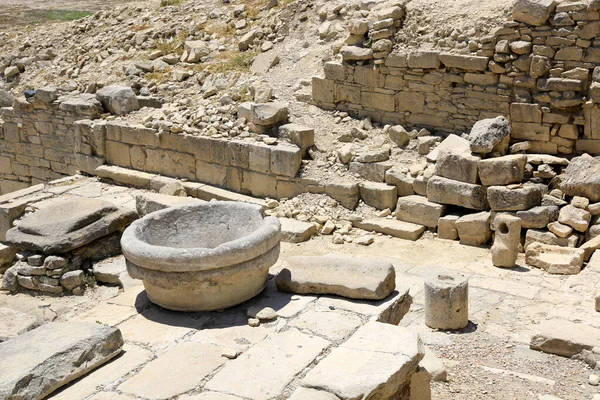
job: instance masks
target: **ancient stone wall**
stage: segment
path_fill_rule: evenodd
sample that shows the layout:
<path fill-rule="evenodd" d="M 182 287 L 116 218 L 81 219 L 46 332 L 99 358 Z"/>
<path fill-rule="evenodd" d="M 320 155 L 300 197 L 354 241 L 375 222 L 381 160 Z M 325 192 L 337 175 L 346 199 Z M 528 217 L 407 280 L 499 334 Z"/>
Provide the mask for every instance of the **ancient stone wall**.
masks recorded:
<path fill-rule="evenodd" d="M 269 145 L 253 140 L 249 141 L 186 135 L 178 133 L 163 132 L 117 120 L 109 121 L 97 119 L 103 111 L 92 95 L 79 95 L 63 99 L 44 99 L 44 89 L 37 91 L 35 101 L 16 100 L 13 107 L 1 109 L 0 131 L 3 139 L 0 143 L 0 189 L 5 193 L 25 187 L 75 173 L 79 170 L 93 174 L 96 168 L 104 163 L 213 185 L 235 191 L 261 197 L 291 197 L 306 190 L 306 184 L 294 179 L 301 165 L 303 151 L 297 146 L 285 143 Z"/>
<path fill-rule="evenodd" d="M 528 16 L 519 16 L 518 10 L 513 12 L 514 18 L 529 22 L 509 22 L 474 46 L 479 50 L 471 54 L 450 54 L 439 50 L 419 51 L 393 51 L 382 59 L 381 54 L 368 49 L 383 40 L 372 36 L 380 31 L 366 30 L 362 41 L 357 44 L 356 23 L 349 25 L 351 44 L 341 48 L 342 62 L 327 62 L 324 69 L 325 77 L 313 77 L 313 100 L 321 107 L 346 111 L 354 115 L 392 124 L 433 128 L 437 131 L 458 133 L 467 131 L 480 119 L 503 115 L 512 122 L 512 142 L 523 142 L 517 149 L 533 153 L 566 154 L 581 152 L 600 153 L 600 81 L 600 69 L 593 72 L 600 63 L 600 13 L 584 1 L 560 4 L 541 11 L 541 19 L 534 21 Z M 372 25 L 380 24 L 386 18 L 383 13 Z"/>

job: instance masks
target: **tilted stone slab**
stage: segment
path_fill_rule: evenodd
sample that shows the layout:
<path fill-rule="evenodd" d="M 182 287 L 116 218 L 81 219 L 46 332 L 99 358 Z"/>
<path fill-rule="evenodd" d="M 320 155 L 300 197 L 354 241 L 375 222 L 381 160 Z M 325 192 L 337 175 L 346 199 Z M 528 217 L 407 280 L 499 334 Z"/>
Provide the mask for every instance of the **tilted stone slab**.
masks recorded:
<path fill-rule="evenodd" d="M 421 237 L 425 229 L 424 226 L 408 222 L 388 219 L 371 219 L 373 220 L 355 221 L 352 223 L 357 228 L 384 234 L 407 240 L 416 241 Z"/>
<path fill-rule="evenodd" d="M 107 362 L 120 353 L 123 342 L 122 334 L 118 329 L 91 322 L 69 322 L 65 323 L 50 323 L 8 341 L 0 344 L 0 399 L 42 399 L 57 389 Z"/>
<path fill-rule="evenodd" d="M 588 325 L 575 323 L 570 321 L 559 319 L 552 319 L 544 321 L 534 328 L 538 332 L 531 339 L 530 348 L 544 352 L 569 357 L 579 354 L 583 350 L 590 350 L 596 347 L 600 346 L 600 329 L 594 328 Z"/>
<path fill-rule="evenodd" d="M 279 291 L 303 294 L 333 294 L 354 299 L 365 299 L 380 300 L 385 298 L 392 293 L 395 288 L 395 271 L 392 263 L 371 259 L 364 259 L 339 255 L 329 256 L 302 256 L 290 257 L 276 278 L 276 284 Z"/>
<path fill-rule="evenodd" d="M 108 235 L 129 225 L 137 216 L 136 212 L 119 208 L 108 202 L 92 199 L 81 198 L 76 200 L 61 200 L 26 217 L 15 227 L 9 230 L 6 235 L 6 242 L 20 248 L 41 251 L 48 254 L 64 253 L 85 245 L 95 240 Z"/>
<path fill-rule="evenodd" d="M 408 394 L 411 375 L 416 372 L 419 363 L 424 356 L 424 348 L 418 335 L 402 327 L 376 322 L 370 322 L 357 330 L 352 337 L 335 349 L 312 369 L 300 383 L 302 387 L 317 389 L 331 393 L 342 399 L 383 399 L 404 398 L 400 394 Z"/>

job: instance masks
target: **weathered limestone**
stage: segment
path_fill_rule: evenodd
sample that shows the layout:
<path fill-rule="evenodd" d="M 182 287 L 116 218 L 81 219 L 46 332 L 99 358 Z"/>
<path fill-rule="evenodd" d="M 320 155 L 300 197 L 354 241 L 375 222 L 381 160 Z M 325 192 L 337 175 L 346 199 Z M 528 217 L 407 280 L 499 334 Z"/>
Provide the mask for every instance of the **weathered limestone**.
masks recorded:
<path fill-rule="evenodd" d="M 521 219 L 521 227 L 525 229 L 543 229 L 547 227 L 549 223 L 556 221 L 558 219 L 559 209 L 557 206 L 539 206 L 527 210 L 519 211 L 515 214 Z"/>
<path fill-rule="evenodd" d="M 455 240 L 459 240 L 458 231 L 456 227 L 456 221 L 461 217 L 457 215 L 446 215 L 448 216 L 441 217 L 438 221 L 438 239 Z"/>
<path fill-rule="evenodd" d="M 359 183 L 360 195 L 364 203 L 380 210 L 393 209 L 396 205 L 398 197 L 397 193 L 397 189 L 395 186 L 391 186 L 384 183 L 370 182 L 366 182 Z"/>
<path fill-rule="evenodd" d="M 561 356 L 570 357 L 580 353 L 584 350 L 591 350 L 600 346 L 600 330 L 583 323 L 577 323 L 560 319 L 545 320 L 536 327 L 537 333 L 531 339 L 530 348 L 552 354 L 556 354 Z"/>
<path fill-rule="evenodd" d="M 210 53 L 210 50 L 206 44 L 203 40 L 195 40 L 193 41 L 186 41 L 184 45 L 184 51 L 181 57 L 181 62 L 193 63 L 197 63 L 201 61 L 202 57 L 204 57 Z"/>
<path fill-rule="evenodd" d="M 455 224 L 461 244 L 473 246 L 481 246 L 487 244 L 491 238 L 492 234 L 490 227 L 490 222 L 491 214 L 488 212 L 481 212 L 474 214 L 468 214 L 459 218 L 455 223 Z"/>
<path fill-rule="evenodd" d="M 302 387 L 319 389 L 335 395 L 341 399 L 379 398 L 383 399 L 402 398 L 410 393 L 410 379 L 424 355 L 424 348 L 418 335 L 398 326 L 376 322 L 369 322 L 358 330 L 344 343 L 330 353 L 313 368 L 300 383 Z"/>
<path fill-rule="evenodd" d="M 511 131 L 509 122 L 503 117 L 497 117 L 495 118 L 482 120 L 475 123 L 469 135 L 470 148 L 473 153 L 487 154 L 496 151 L 502 154 L 506 152 Z"/>
<path fill-rule="evenodd" d="M 566 169 L 563 177 L 560 182 L 560 189 L 566 194 L 570 196 L 580 196 L 588 198 L 592 202 L 596 202 L 600 201 L 600 162 L 589 155 L 585 154 L 581 156 L 573 158 Z"/>
<path fill-rule="evenodd" d="M 91 322 L 69 322 L 65 323 L 49 323 L 15 338 L 0 344 L 0 398 L 43 399 L 55 390 L 107 362 L 120 353 L 123 342 L 122 334 L 118 329 Z"/>
<path fill-rule="evenodd" d="M 547 22 L 550 16 L 556 7 L 557 2 L 554 0 L 518 0 L 515 4 L 513 8 L 512 14 L 515 21 L 523 22 L 530 25 L 539 26 Z"/>
<path fill-rule="evenodd" d="M 513 211 L 526 210 L 536 206 L 541 203 L 543 193 L 540 187 L 536 185 L 526 184 L 527 185 L 513 187 L 509 186 L 490 186 L 487 191 L 489 204 L 492 210 L 497 211 Z"/>
<path fill-rule="evenodd" d="M 446 205 L 437 204 L 430 201 L 425 197 L 414 195 L 399 198 L 396 209 L 396 218 L 399 220 L 413 223 L 433 228 L 437 226 L 439 218 L 443 215 L 446 209 Z"/>
<path fill-rule="evenodd" d="M 472 154 L 470 149 L 470 147 L 463 148 L 445 149 L 440 151 L 437 157 L 437 161 L 435 165 L 435 175 L 444 177 L 450 179 L 467 183 L 474 184 L 478 183 L 478 163 L 481 159 L 480 157 Z"/>
<path fill-rule="evenodd" d="M 33 329 L 39 326 L 42 322 L 35 316 L 5 307 L 0 307 L 0 343 L 8 340 Z"/>
<path fill-rule="evenodd" d="M 478 167 L 479 175 L 482 184 L 486 186 L 507 185 L 513 183 L 519 183 L 523 180 L 525 168 L 527 161 L 527 156 L 523 155 L 510 155 L 501 157 L 482 160 L 478 161 Z"/>
<path fill-rule="evenodd" d="M 528 229 L 526 234 L 525 247 L 526 248 L 532 243 L 536 242 L 551 245 L 566 247 L 576 247 L 578 241 L 578 237 L 576 234 L 572 234 L 565 238 L 558 237 L 558 236 L 551 232 L 539 230 L 532 229 Z"/>
<path fill-rule="evenodd" d="M 353 226 L 364 230 L 371 231 L 388 235 L 402 239 L 407 240 L 415 241 L 419 239 L 425 230 L 424 226 L 408 222 L 396 220 L 384 219 L 373 219 L 371 220 L 353 221 Z"/>
<path fill-rule="evenodd" d="M 304 242 L 310 239 L 312 235 L 317 232 L 315 225 L 307 222 L 299 221 L 294 219 L 288 218 L 280 218 L 279 220 L 281 224 L 281 240 L 285 242 L 298 243 Z"/>
<path fill-rule="evenodd" d="M 137 110 L 140 108 L 138 99 L 131 87 L 115 85 L 110 85 L 101 89 L 96 93 L 96 97 L 102 104 L 106 110 L 108 112 L 119 115 L 124 115 Z"/>
<path fill-rule="evenodd" d="M 588 229 L 591 219 L 591 215 L 588 211 L 575 207 L 571 205 L 567 205 L 561 209 L 559 214 L 558 221 L 563 224 L 569 225 L 574 229 L 580 232 L 584 232 Z"/>
<path fill-rule="evenodd" d="M 432 202 L 443 204 L 455 205 L 476 210 L 484 210 L 488 209 L 487 191 L 485 186 L 467 183 L 449 179 L 438 176 L 432 176 L 427 183 L 427 199 Z"/>
<path fill-rule="evenodd" d="M 136 218 L 136 212 L 119 208 L 108 202 L 92 199 L 81 198 L 76 200 L 58 200 L 52 204 L 28 216 L 19 222 L 18 226 L 11 229 L 7 232 L 6 241 L 18 248 L 41 251 L 48 254 L 64 253 L 88 244 L 100 238 L 122 229 Z"/>
<path fill-rule="evenodd" d="M 534 266 L 543 269 L 553 274 L 576 274 L 580 272 L 583 264 L 585 251 L 583 249 L 563 247 L 545 244 L 536 242 L 528 245 L 526 249 L 526 264 Z"/>
<path fill-rule="evenodd" d="M 518 256 L 518 248 L 520 243 L 521 231 L 521 219 L 508 214 L 498 214 L 494 220 L 495 230 L 494 242 L 491 249 L 492 253 L 492 261 L 495 266 L 500 267 L 514 267 Z"/>
<path fill-rule="evenodd" d="M 146 193 L 136 196 L 136 210 L 139 216 L 142 217 L 153 212 L 161 210 L 169 207 L 193 203 L 199 203 L 203 202 L 202 200 L 190 197 L 185 197 L 168 195 L 157 193 Z"/>
<path fill-rule="evenodd" d="M 380 300 L 386 298 L 395 289 L 395 272 L 392 264 L 372 259 L 360 259 L 339 255 L 331 255 L 329 256 L 301 256 L 291 257 L 276 277 L 277 289 L 284 292 L 303 294 L 335 294 L 346 298 Z"/>
<path fill-rule="evenodd" d="M 431 274 L 425 277 L 425 324 L 431 328 L 447 330 L 456 330 L 465 328 L 468 324 L 468 277 L 462 274 L 448 271 L 440 271 Z"/>
<path fill-rule="evenodd" d="M 134 278 L 142 279 L 150 300 L 166 308 L 181 311 L 197 311 L 223 309 L 240 303 L 254 296 L 264 288 L 269 268 L 275 263 L 279 255 L 280 223 L 275 217 L 264 217 L 263 208 L 254 204 L 226 202 L 209 202 L 168 208 L 149 215 L 135 222 L 124 232 L 121 242 L 123 253 L 127 260 L 128 273 Z"/>

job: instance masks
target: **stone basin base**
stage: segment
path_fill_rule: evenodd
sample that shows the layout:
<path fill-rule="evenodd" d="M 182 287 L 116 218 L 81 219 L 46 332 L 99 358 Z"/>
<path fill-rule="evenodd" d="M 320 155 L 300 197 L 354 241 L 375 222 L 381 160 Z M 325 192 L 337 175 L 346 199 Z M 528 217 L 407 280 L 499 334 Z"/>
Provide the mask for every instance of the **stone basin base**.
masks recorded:
<path fill-rule="evenodd" d="M 127 260 L 127 268 L 131 277 L 142 280 L 148 297 L 153 303 L 170 310 L 187 312 L 200 311 L 213 311 L 235 306 L 259 294 L 264 288 L 270 266 L 275 264 L 279 256 L 280 245 L 278 244 L 266 253 L 251 260 L 224 268 L 194 272 L 166 272 L 143 268 Z"/>

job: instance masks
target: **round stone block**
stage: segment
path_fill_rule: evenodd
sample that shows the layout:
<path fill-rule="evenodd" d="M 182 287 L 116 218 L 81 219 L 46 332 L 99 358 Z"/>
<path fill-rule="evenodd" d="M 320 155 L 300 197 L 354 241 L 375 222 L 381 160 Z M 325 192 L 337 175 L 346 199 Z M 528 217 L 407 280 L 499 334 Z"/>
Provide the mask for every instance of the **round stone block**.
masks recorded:
<path fill-rule="evenodd" d="M 425 278 L 425 324 L 430 327 L 435 329 L 450 330 L 456 330 L 464 328 L 468 325 L 468 277 L 459 273 L 447 271 L 440 271 Z"/>

